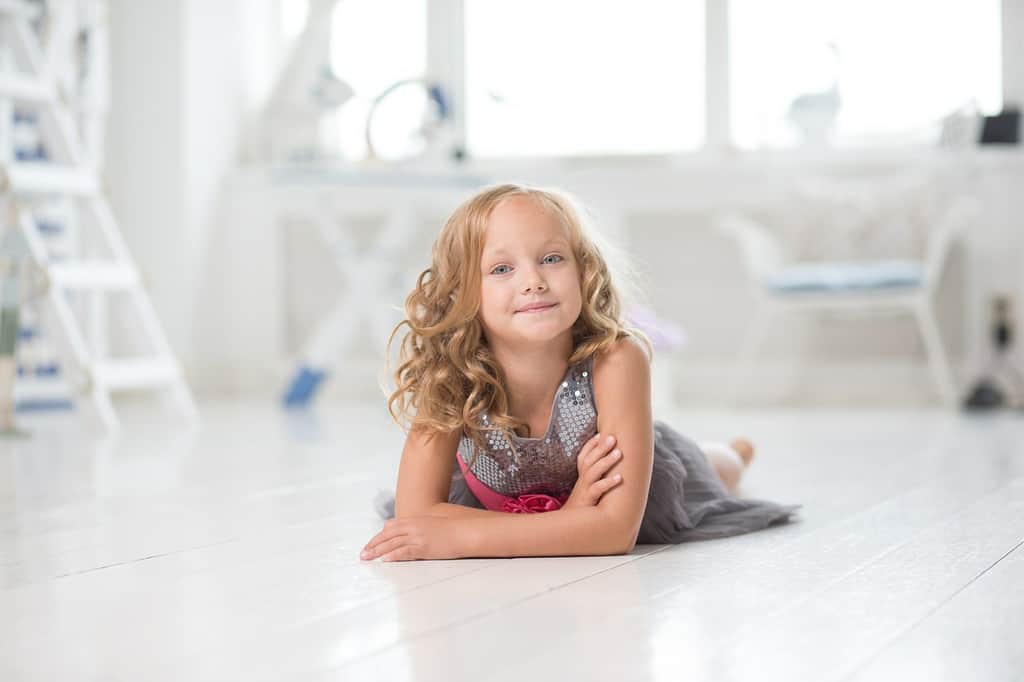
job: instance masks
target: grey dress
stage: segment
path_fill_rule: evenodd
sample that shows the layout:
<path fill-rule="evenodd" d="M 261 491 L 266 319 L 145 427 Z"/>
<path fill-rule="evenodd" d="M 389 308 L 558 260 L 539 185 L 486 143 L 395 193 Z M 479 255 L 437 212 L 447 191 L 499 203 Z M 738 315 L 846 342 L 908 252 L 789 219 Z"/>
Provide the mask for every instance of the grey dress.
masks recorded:
<path fill-rule="evenodd" d="M 459 466 L 453 474 L 448 502 L 478 508 L 500 509 L 495 500 L 499 497 L 523 499 L 519 496 L 552 496 L 563 502 L 577 480 L 576 456 L 585 442 L 597 432 L 597 413 L 592 391 L 592 357 L 568 367 L 553 404 L 547 433 L 535 438 L 514 436 L 511 442 L 497 430 L 487 436 L 486 448 L 477 448 L 465 435 L 461 440 L 457 457 Z M 665 544 L 732 536 L 758 530 L 779 522 L 788 522 L 792 513 L 804 505 L 735 497 L 729 492 L 698 445 L 663 422 L 655 419 L 652 475 L 647 503 L 637 541 L 641 544 Z M 394 516 L 394 494 L 381 490 L 374 502 L 378 515 L 385 520 Z"/>

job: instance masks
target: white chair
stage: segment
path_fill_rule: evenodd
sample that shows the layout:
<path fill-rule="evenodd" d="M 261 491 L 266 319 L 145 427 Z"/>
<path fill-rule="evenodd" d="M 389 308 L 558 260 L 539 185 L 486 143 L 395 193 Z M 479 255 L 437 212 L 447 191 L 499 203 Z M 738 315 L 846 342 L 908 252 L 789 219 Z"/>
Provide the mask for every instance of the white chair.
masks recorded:
<path fill-rule="evenodd" d="M 923 339 L 931 375 L 944 403 L 951 406 L 957 402 L 958 392 L 934 313 L 933 300 L 951 247 L 958 236 L 980 210 L 976 200 L 964 197 L 954 200 L 928 234 L 924 260 L 889 260 L 786 263 L 779 238 L 765 225 L 743 214 L 732 212 L 721 215 L 716 221 L 717 227 L 736 240 L 755 284 L 758 307 L 742 345 L 728 391 L 728 399 L 735 403 L 742 383 L 749 375 L 756 352 L 773 318 L 782 312 L 837 312 L 872 315 L 878 313 L 905 312 L 914 316 Z"/>

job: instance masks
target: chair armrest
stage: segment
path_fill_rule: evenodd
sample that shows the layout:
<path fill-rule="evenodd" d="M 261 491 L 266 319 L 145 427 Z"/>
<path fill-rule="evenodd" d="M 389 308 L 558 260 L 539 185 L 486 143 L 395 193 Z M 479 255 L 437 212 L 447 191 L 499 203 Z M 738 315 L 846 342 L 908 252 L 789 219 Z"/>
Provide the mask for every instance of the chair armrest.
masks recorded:
<path fill-rule="evenodd" d="M 981 213 L 981 204 L 976 198 L 963 196 L 954 200 L 937 225 L 928 236 L 925 257 L 925 282 L 928 287 L 936 287 L 953 244 L 971 224 L 977 220 Z"/>

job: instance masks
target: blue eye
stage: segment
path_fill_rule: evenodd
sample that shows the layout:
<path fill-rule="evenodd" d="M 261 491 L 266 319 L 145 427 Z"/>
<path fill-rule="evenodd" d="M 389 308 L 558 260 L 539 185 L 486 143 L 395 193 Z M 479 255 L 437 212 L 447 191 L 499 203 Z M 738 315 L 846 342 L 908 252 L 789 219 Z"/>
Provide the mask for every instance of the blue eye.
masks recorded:
<path fill-rule="evenodd" d="M 557 263 L 566 260 L 559 254 L 549 254 L 542 259 L 542 263 L 551 264 Z M 510 266 L 503 264 L 494 267 L 490 272 L 490 274 L 499 275 L 507 274 L 510 270 Z M 501 271 L 502 267 L 506 269 L 505 271 Z M 548 260 L 550 259 L 556 259 L 554 260 Z"/>

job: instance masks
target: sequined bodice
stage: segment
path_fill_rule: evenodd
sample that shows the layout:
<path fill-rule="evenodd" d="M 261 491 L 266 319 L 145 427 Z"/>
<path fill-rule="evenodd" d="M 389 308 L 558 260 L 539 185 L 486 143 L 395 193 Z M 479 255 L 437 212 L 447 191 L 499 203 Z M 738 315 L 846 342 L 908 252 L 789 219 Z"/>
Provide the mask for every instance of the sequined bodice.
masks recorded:
<path fill-rule="evenodd" d="M 546 433 L 538 437 L 512 437 L 511 441 L 501 431 L 488 431 L 485 438 L 486 448 L 479 450 L 466 435 L 461 438 L 459 450 L 460 455 L 467 464 L 473 462 L 471 471 L 482 483 L 503 495 L 512 497 L 533 493 L 557 494 L 570 491 L 578 478 L 576 458 L 584 442 L 597 432 L 597 413 L 592 393 L 592 357 L 569 367 L 558 388 L 552 407 Z M 486 425 L 486 414 L 482 421 Z"/>

